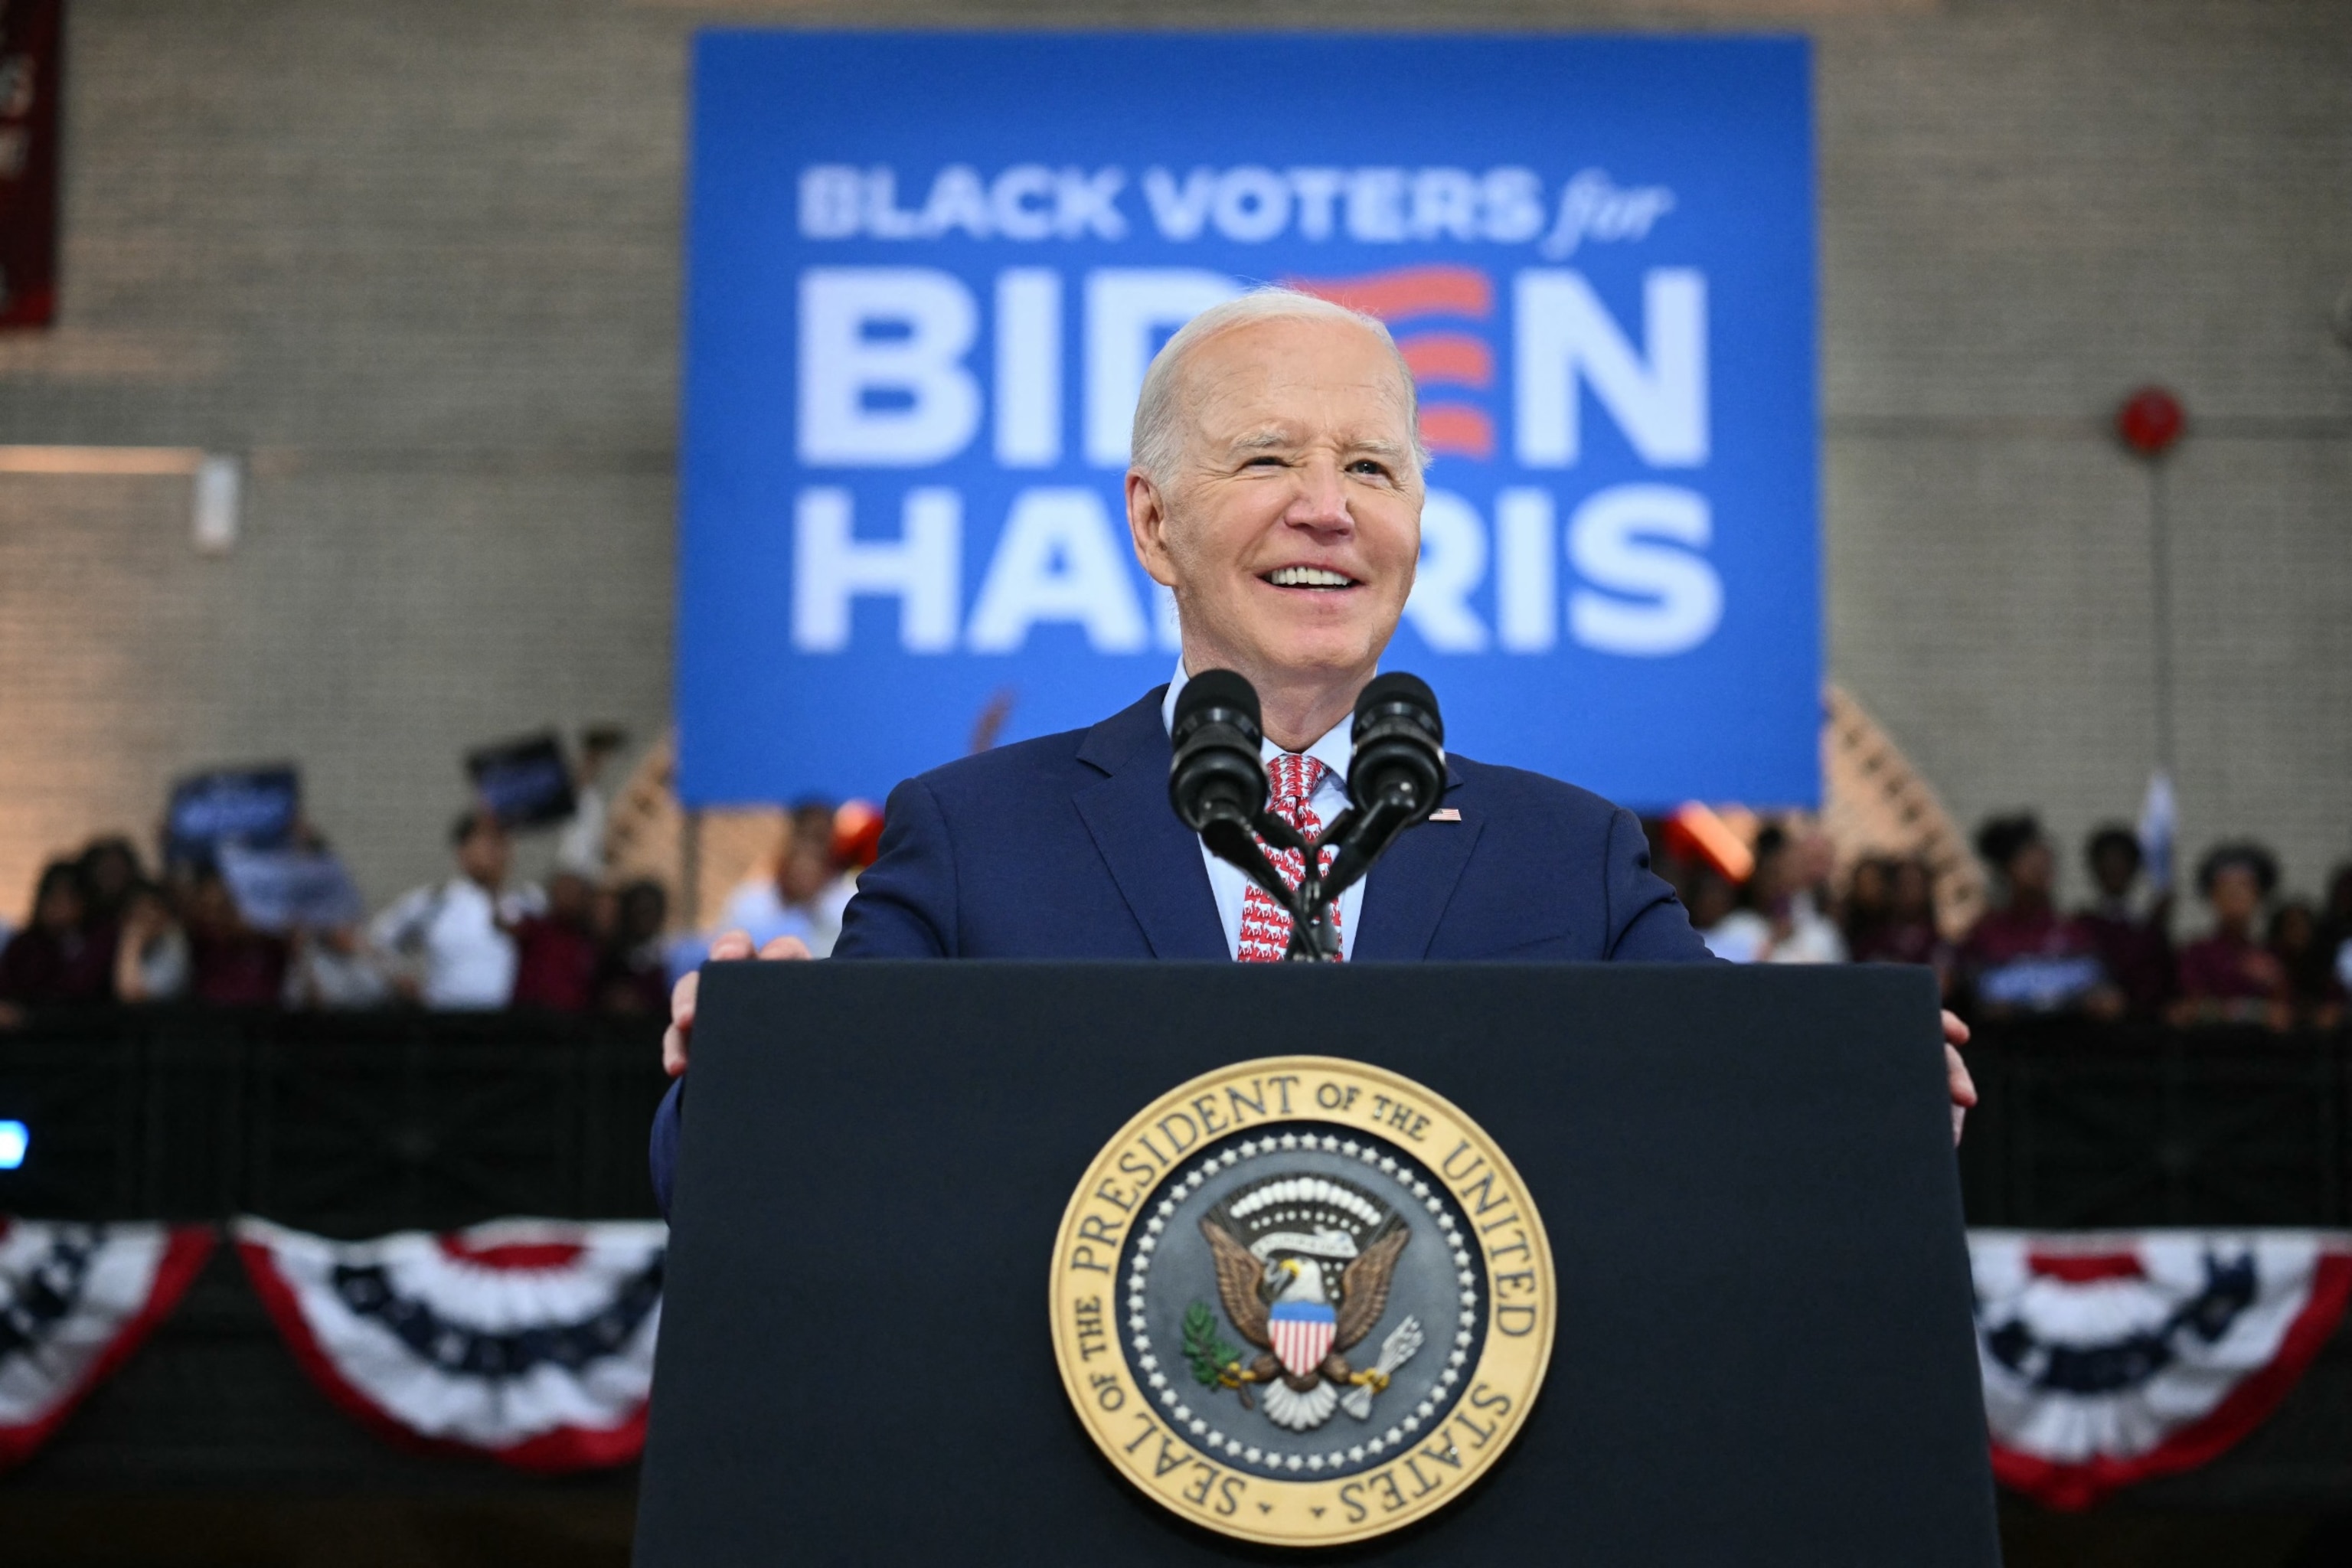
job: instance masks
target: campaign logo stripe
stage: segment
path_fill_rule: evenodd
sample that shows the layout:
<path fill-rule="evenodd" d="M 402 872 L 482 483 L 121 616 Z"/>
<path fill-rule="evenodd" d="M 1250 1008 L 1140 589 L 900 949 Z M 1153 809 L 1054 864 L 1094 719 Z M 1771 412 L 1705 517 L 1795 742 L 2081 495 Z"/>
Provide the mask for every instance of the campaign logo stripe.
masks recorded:
<path fill-rule="evenodd" d="M 1285 285 L 1389 321 L 1428 314 L 1450 314 L 1484 319 L 1494 313 L 1494 291 L 1491 277 L 1482 269 L 1468 266 L 1439 264 L 1399 268 L 1354 277 L 1315 279 L 1293 277 L 1284 279 Z"/>

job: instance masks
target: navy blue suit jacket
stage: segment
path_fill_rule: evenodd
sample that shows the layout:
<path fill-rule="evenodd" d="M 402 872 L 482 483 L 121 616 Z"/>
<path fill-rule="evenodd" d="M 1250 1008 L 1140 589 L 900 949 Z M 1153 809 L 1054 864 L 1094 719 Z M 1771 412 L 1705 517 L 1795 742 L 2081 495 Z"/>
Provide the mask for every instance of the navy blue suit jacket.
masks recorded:
<path fill-rule="evenodd" d="M 1103 723 L 967 757 L 901 784 L 889 796 L 879 855 L 849 906 L 834 957 L 1231 961 L 1197 837 L 1174 816 L 1166 792 L 1172 749 L 1161 716 L 1162 687 Z M 1459 821 L 1424 823 L 1400 837 L 1367 879 L 1351 961 L 1706 961 L 1710 956 L 1670 888 L 1650 871 L 1646 841 L 1635 816 L 1587 791 L 1536 773 L 1449 756 L 1444 805 L 1460 812 Z M 655 1187 L 666 1212 L 678 1131 L 682 1079 L 656 1113 L 651 1152 Z"/>

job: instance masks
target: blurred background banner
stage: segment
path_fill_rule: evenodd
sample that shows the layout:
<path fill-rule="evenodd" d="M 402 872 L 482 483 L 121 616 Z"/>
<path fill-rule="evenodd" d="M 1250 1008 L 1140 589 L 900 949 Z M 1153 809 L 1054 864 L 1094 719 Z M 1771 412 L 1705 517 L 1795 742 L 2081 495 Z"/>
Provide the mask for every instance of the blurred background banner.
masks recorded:
<path fill-rule="evenodd" d="M 877 793 L 964 750 L 982 715 L 1009 701 L 1003 741 L 1094 722 L 1168 678 L 1176 659 L 1172 607 L 1131 559 L 1121 497 L 1134 396 L 1152 353 L 1191 314 L 1257 282 L 1290 282 L 1387 319 L 1418 379 L 1431 468 L 1421 578 L 1387 664 L 1430 677 L 1463 752 L 1566 777 L 1638 807 L 1700 798 L 1808 805 L 1818 798 L 1821 701 L 1813 200 L 1808 45 L 1799 40 L 1697 38 L 844 35 L 717 31 L 698 38 L 692 89 L 677 711 L 681 797 L 693 805 L 781 800 L 811 791 Z"/>

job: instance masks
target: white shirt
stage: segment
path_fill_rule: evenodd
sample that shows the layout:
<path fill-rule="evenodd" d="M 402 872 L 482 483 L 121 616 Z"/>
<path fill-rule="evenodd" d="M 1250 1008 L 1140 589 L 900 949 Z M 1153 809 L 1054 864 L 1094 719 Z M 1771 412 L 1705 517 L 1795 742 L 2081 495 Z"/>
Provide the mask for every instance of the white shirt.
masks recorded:
<path fill-rule="evenodd" d="M 1837 925 L 1821 911 L 1811 890 L 1800 890 L 1790 898 L 1790 914 L 1792 929 L 1790 936 L 1776 946 L 1770 962 L 1788 963 L 1842 963 L 1848 960 L 1844 939 Z"/>
<path fill-rule="evenodd" d="M 374 954 L 364 946 L 348 953 L 337 952 L 315 937 L 298 942 L 296 957 L 288 973 L 284 996 L 286 1005 L 292 1008 L 352 1009 L 373 1007 L 385 1001 L 389 986 Z"/>
<path fill-rule="evenodd" d="M 1352 714 L 1335 726 L 1304 752 L 1325 764 L 1325 771 L 1308 804 L 1326 830 L 1347 805 L 1346 773 L 1351 758 L 1350 728 Z M 1245 897 L 1250 884 L 1243 871 L 1214 856 L 1203 843 L 1202 852 L 1229 951 L 1238 961 Z M 1342 958 L 1351 958 L 1368 878 L 1359 879 L 1340 893 L 1338 908 Z M 1189 679 L 1181 660 L 1162 702 L 1163 725 L 1171 730 L 1178 696 Z M 1284 751 L 1271 740 L 1262 741 L 1262 760 L 1269 763 Z"/>
<path fill-rule="evenodd" d="M 1736 910 L 1717 925 L 1700 933 L 1703 942 L 1716 956 L 1733 963 L 1834 963 L 1847 961 L 1844 941 L 1833 923 L 1817 910 L 1809 893 L 1800 892 L 1790 900 L 1790 935 L 1777 943 L 1772 942 L 1772 923 L 1764 914 L 1752 910 Z"/>
<path fill-rule="evenodd" d="M 470 879 L 459 876 L 440 886 L 415 889 L 380 914 L 371 927 L 371 937 L 377 949 L 413 964 L 420 981 L 420 999 L 434 1009 L 484 1009 L 506 1007 L 511 999 L 518 958 L 514 941 L 498 923 L 501 912 L 509 921 L 536 910 L 542 901 L 534 889 L 502 896 L 497 900 Z"/>
<path fill-rule="evenodd" d="M 840 938 L 847 907 L 856 895 L 858 871 L 852 869 L 841 873 L 818 892 L 811 901 L 810 917 L 813 931 L 810 942 L 812 956 L 828 957 Z"/>
<path fill-rule="evenodd" d="M 604 842 L 610 811 L 602 791 L 594 784 L 581 784 L 575 788 L 575 813 L 565 823 L 558 837 L 554 861 L 556 869 L 572 871 L 593 881 L 601 879 L 604 860 Z"/>
<path fill-rule="evenodd" d="M 167 927 L 143 949 L 137 959 L 144 1001 L 156 1002 L 179 1000 L 184 995 L 192 978 L 191 952 L 184 931 L 175 923 Z"/>
<path fill-rule="evenodd" d="M 779 937 L 790 934 L 809 942 L 815 934 L 809 912 L 783 902 L 772 875 L 762 874 L 748 879 L 732 890 L 705 943 L 720 932 L 740 930 L 750 937 L 756 949 Z"/>
<path fill-rule="evenodd" d="M 1736 963 L 1757 963 L 1770 934 L 1769 921 L 1753 910 L 1733 910 L 1715 925 L 1699 931 L 1702 942 L 1717 958 Z"/>
<path fill-rule="evenodd" d="M 711 932 L 740 930 L 751 938 L 756 947 L 784 934 L 798 936 L 808 945 L 812 958 L 827 958 L 840 937 L 845 909 L 856 892 L 856 874 L 845 871 L 826 884 L 803 906 L 785 905 L 772 876 L 756 878 L 738 887 L 724 908 Z"/>

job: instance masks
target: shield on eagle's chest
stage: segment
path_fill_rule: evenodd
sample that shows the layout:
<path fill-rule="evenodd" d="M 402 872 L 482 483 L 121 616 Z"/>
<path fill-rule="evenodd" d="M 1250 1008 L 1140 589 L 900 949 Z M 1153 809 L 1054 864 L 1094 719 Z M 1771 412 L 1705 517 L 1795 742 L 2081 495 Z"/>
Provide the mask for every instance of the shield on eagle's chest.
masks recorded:
<path fill-rule="evenodd" d="M 1269 1321 L 1270 1336 L 1276 1355 L 1286 1372 L 1303 1377 L 1316 1370 L 1328 1353 L 1336 1332 L 1336 1315 L 1329 1304 L 1279 1302 L 1273 1307 Z"/>

